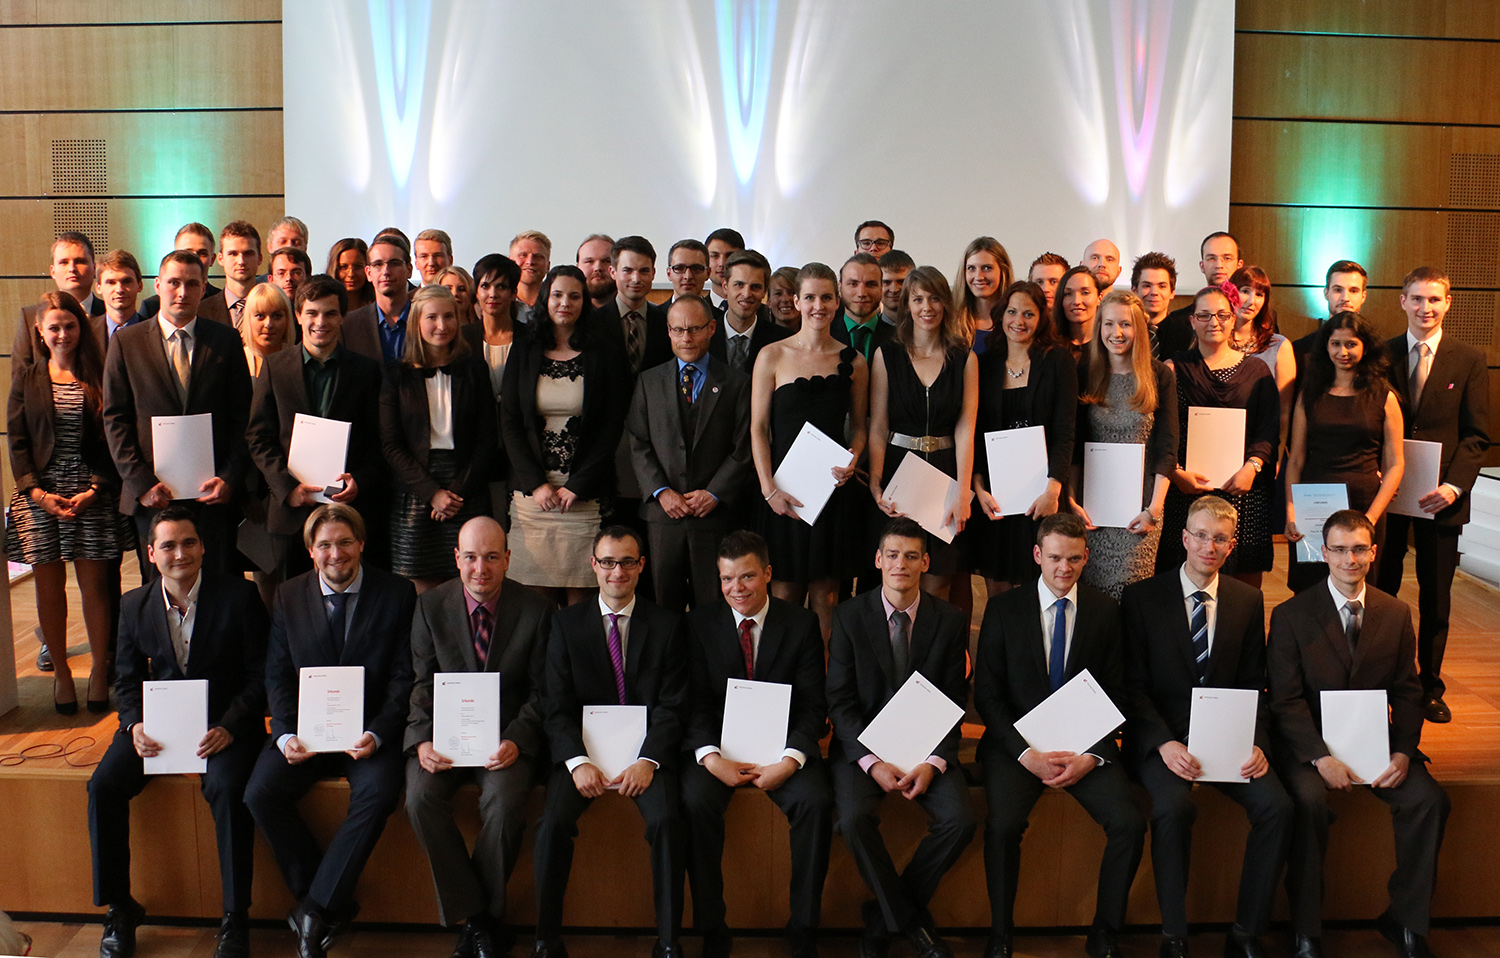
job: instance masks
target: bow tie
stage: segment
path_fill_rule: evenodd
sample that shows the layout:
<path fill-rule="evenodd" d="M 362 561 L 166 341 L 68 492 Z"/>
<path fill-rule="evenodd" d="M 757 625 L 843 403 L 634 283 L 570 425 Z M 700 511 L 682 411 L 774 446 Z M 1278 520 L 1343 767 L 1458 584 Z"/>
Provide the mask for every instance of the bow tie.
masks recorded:
<path fill-rule="evenodd" d="M 452 364 L 445 364 L 445 365 L 433 367 L 423 367 L 420 371 L 424 378 L 431 378 L 439 373 L 446 374 L 452 376 Z"/>

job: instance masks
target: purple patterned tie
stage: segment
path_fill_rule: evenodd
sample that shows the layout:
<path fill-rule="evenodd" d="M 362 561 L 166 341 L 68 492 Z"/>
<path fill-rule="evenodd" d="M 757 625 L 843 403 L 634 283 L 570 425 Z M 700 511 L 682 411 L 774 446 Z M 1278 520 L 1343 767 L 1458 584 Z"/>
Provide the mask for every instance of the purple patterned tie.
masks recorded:
<path fill-rule="evenodd" d="M 608 637 L 609 652 L 613 666 L 616 686 L 620 705 L 626 705 L 625 672 L 621 633 L 619 627 L 619 619 L 624 616 L 611 613 L 606 615 L 610 622 Z"/>
<path fill-rule="evenodd" d="M 486 668 L 490 645 L 491 635 L 490 611 L 482 605 L 475 606 L 471 622 L 472 633 L 477 660 L 481 669 Z"/>

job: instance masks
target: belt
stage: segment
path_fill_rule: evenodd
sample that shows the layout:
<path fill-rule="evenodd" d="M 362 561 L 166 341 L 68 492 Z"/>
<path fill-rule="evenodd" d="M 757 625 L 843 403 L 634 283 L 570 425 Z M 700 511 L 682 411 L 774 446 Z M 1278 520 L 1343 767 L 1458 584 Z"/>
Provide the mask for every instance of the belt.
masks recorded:
<path fill-rule="evenodd" d="M 926 436 L 916 437 L 898 433 L 892 433 L 889 439 L 890 444 L 899 447 L 924 453 L 929 453 L 940 450 L 952 448 L 956 445 L 952 436 Z"/>

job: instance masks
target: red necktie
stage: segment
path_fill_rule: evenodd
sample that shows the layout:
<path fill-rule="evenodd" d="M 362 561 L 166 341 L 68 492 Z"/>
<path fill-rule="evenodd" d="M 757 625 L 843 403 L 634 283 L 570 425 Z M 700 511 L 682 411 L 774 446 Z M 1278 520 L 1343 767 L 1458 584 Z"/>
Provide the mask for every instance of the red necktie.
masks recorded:
<path fill-rule="evenodd" d="M 739 628 L 739 638 L 745 664 L 746 678 L 750 680 L 754 680 L 754 650 L 753 635 L 754 619 L 746 618 L 741 621 Z"/>
<path fill-rule="evenodd" d="M 486 667 L 490 644 L 491 634 L 490 612 L 483 606 L 475 606 L 471 622 L 474 645 L 477 659 L 482 670 Z"/>

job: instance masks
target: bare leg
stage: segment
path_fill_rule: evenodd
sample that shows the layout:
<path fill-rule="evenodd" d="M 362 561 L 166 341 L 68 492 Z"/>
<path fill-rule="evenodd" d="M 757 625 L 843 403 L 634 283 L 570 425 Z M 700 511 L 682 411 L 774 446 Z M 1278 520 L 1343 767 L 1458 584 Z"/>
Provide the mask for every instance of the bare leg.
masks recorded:
<path fill-rule="evenodd" d="M 92 659 L 87 697 L 90 702 L 107 701 L 109 697 L 108 681 L 110 617 L 111 598 L 105 593 L 108 586 L 108 561 L 78 559 L 73 563 L 82 599 L 82 611 Z"/>
<path fill-rule="evenodd" d="M 77 702 L 76 690 L 67 657 L 67 639 L 66 570 L 64 561 L 60 560 L 33 566 L 37 613 L 44 641 L 54 665 L 54 698 L 58 703 Z"/>

